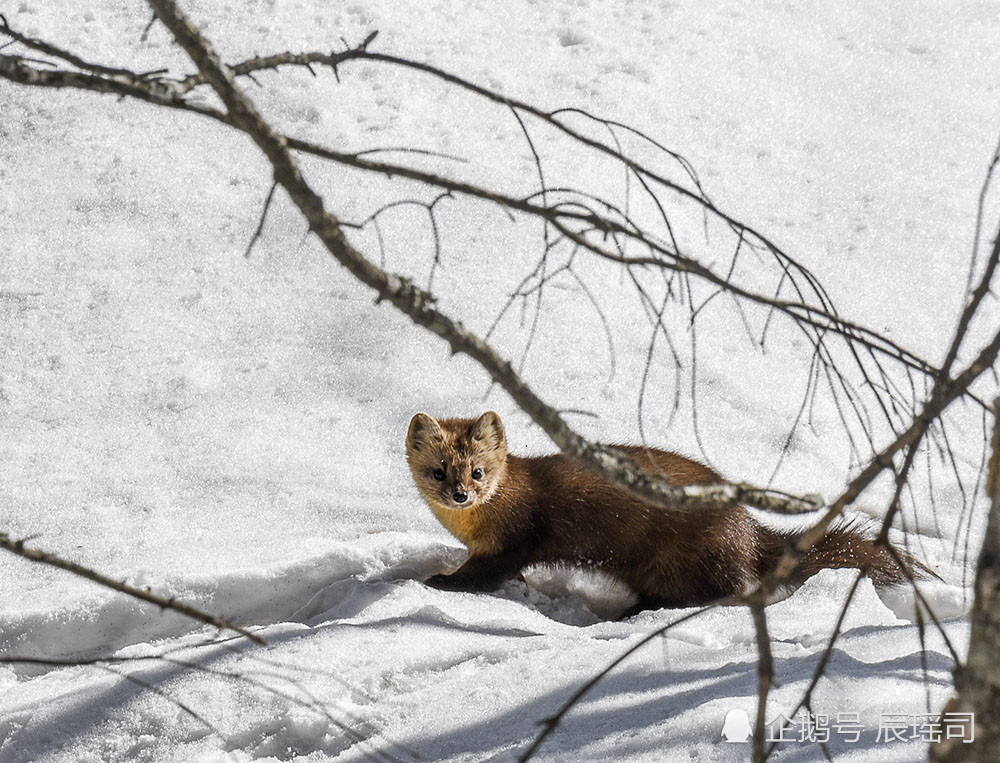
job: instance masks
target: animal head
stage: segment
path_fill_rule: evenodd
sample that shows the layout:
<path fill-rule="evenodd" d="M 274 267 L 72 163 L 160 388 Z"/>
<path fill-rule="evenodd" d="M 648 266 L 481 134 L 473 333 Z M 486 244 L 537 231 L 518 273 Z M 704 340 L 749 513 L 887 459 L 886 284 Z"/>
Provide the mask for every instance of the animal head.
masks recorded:
<path fill-rule="evenodd" d="M 415 481 L 424 498 L 434 509 L 464 510 L 476 507 L 490 498 L 502 480 L 506 466 L 507 444 L 502 421 L 496 413 L 490 411 L 483 414 L 477 419 L 448 419 L 438 420 L 424 413 L 418 413 L 411 419 L 406 441 L 407 459 Z"/>

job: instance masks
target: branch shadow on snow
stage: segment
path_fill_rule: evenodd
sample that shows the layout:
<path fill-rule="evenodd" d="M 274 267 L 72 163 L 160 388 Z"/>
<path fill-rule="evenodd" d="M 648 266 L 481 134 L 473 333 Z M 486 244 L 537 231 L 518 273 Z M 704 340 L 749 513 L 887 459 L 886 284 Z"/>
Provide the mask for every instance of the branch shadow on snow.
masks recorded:
<path fill-rule="evenodd" d="M 609 675 L 568 715 L 542 749 L 549 752 L 591 754 L 593 745 L 602 750 L 612 739 L 616 757 L 623 758 L 660 752 L 647 730 L 662 729 L 663 744 L 719 745 L 725 709 L 719 710 L 719 699 L 732 698 L 734 704 L 755 695 L 757 686 L 756 660 L 688 670 L 672 661 L 650 668 L 647 654 L 645 667 L 627 665 Z M 539 720 L 551 716 L 577 687 L 580 678 L 574 677 L 555 689 L 499 714 L 485 712 L 476 723 L 442 728 L 400 741 L 424 759 L 441 759 L 452 756 L 512 758 L 538 731 Z M 43 719 L 33 718 L 21 731 L 31 733 L 20 742 L 14 737 L 11 752 L 40 753 L 39 745 L 70 744 L 74 736 L 111 719 L 150 690 L 123 680 L 75 698 L 63 698 L 60 708 Z M 344 719 L 344 726 L 332 721 L 315 739 L 300 739 L 276 717 L 268 724 L 252 723 L 221 737 L 226 749 L 249 749 L 281 759 L 316 751 L 334 755 L 360 744 L 393 745 L 380 739 L 379 721 Z M 353 622 L 331 619 L 305 629 L 275 633 L 268 638 L 271 648 L 342 629 L 393 630 L 416 626 L 500 638 L 538 637 L 539 633 L 515 627 L 456 622 L 435 606 L 426 604 L 415 611 Z M 832 679 L 857 678 L 874 675 L 913 683 L 915 691 L 923 691 L 921 656 L 917 653 L 876 663 L 865 663 L 836 648 L 827 673 Z M 820 655 L 814 654 L 775 659 L 777 678 L 786 685 L 809 680 Z M 156 663 L 135 673 L 156 690 L 167 692 L 193 668 L 181 665 Z M 222 645 L 209 645 L 184 659 L 204 670 L 234 656 L 233 639 Z M 932 651 L 926 654 L 928 677 L 931 686 L 949 687 L 951 663 L 945 656 Z M 173 743 L 190 743 L 214 733 L 205 724 L 188 717 L 182 730 L 171 733 Z M 788 744 L 779 749 L 780 760 L 801 761 L 817 759 L 821 754 L 814 744 Z M 832 741 L 831 752 L 853 752 L 875 746 L 876 730 L 867 726 L 859 744 Z M 861 636 L 887 628 L 862 626 L 849 632 Z M 235 650 L 251 661 L 259 650 L 252 648 Z M 815 708 L 819 712 L 849 711 L 853 708 Z M 672 719 L 693 711 L 696 721 Z M 255 669 L 240 665 L 237 670 L 253 677 Z M 721 756 L 744 749 L 729 745 Z M 341 680 L 334 670 L 324 669 L 332 680 Z M 698 707 L 712 705 L 699 717 Z M 381 581 L 375 588 L 394 587 Z M 772 706 L 775 716 L 783 708 Z M 447 659 L 438 668 L 448 669 Z"/>
<path fill-rule="evenodd" d="M 732 663 L 712 669 L 678 670 L 678 665 L 667 665 L 660 669 L 625 668 L 609 675 L 569 713 L 539 751 L 543 758 L 546 752 L 592 754 L 587 748 L 612 739 L 615 758 L 624 759 L 663 751 L 649 741 L 648 729 L 662 728 L 663 745 L 712 745 L 727 760 L 726 749 L 734 751 L 733 760 L 747 758 L 750 746 L 725 745 L 720 738 L 727 707 L 717 708 L 720 698 L 732 697 L 734 706 L 757 693 L 757 662 Z M 436 760 L 450 756 L 516 755 L 539 733 L 541 720 L 552 716 L 580 683 L 576 680 L 500 715 L 489 717 L 477 723 L 408 740 L 421 754 Z M 828 678 L 838 679 L 877 675 L 914 682 L 914 691 L 923 691 L 921 656 L 916 653 L 878 663 L 865 663 L 836 648 L 827 672 Z M 814 654 L 775 660 L 776 675 L 783 684 L 809 681 L 820 655 Z M 877 727 L 861 716 L 865 728 L 859 741 L 853 744 L 830 736 L 831 753 L 856 753 L 876 747 Z M 927 653 L 927 682 L 938 687 L 950 686 L 951 660 L 937 652 Z M 794 742 L 780 746 L 776 757 L 781 760 L 804 761 L 822 758 L 822 753 L 816 744 Z M 683 729 L 671 728 L 673 718 L 708 704 L 715 704 L 694 722 L 685 720 Z M 818 708 L 817 712 L 851 712 L 854 708 Z M 769 714 L 776 716 L 783 708 L 769 705 Z M 513 739 L 521 740 L 513 747 Z"/>
<path fill-rule="evenodd" d="M 444 564 L 453 564 L 461 550 L 393 534 L 330 551 L 306 565 L 280 571 L 285 585 L 258 599 L 243 614 L 260 616 L 264 622 L 292 622 L 308 626 L 266 634 L 271 649 L 322 634 L 351 630 L 402 632 L 448 632 L 500 639 L 535 638 L 548 632 L 541 619 L 539 631 L 509 612 L 498 612 L 495 622 L 465 622 L 450 615 L 453 607 L 417 591 L 418 582 Z M 647 650 L 644 668 L 626 665 L 605 678 L 565 719 L 541 750 L 586 753 L 613 742 L 616 758 L 658 752 L 646 729 L 662 729 L 663 744 L 718 744 L 724 713 L 717 712 L 721 700 L 742 701 L 757 694 L 756 660 L 688 670 L 672 660 L 650 667 Z M 505 713 L 483 713 L 475 723 L 440 726 L 402 741 L 426 760 L 457 756 L 512 756 L 537 734 L 539 721 L 552 715 L 583 680 L 575 673 L 557 689 L 521 702 Z M 41 713 L 24 715 L 25 724 L 11 731 L 13 757 L 22 749 L 34 755 L 69 744 L 87 729 L 114 719 L 151 689 L 120 680 L 105 686 L 93 686 L 80 697 L 64 697 Z M 333 755 L 360 744 L 393 745 L 381 738 L 379 720 L 331 719 L 317 737 L 301 738 L 276 717 L 265 723 L 245 719 L 223 739 L 227 749 L 252 749 L 280 759 L 285 749 L 299 755 L 318 750 Z M 920 654 L 914 654 L 868 665 L 837 648 L 827 673 L 831 678 L 894 677 L 923 691 Z M 254 678 L 265 653 L 234 640 L 183 653 L 184 660 L 204 670 L 237 656 L 236 671 Z M 169 693 L 196 668 L 168 663 L 131 664 L 119 668 L 132 672 L 154 688 Z M 776 659 L 777 678 L 784 684 L 808 681 L 820 655 L 814 653 Z M 509 610 L 517 605 L 549 617 L 519 582 L 511 582 L 493 596 Z M 931 650 L 926 655 L 931 686 L 950 686 L 951 661 Z M 171 732 L 172 744 L 194 742 L 213 733 L 205 724 L 187 716 L 182 727 Z M 820 755 L 814 745 L 794 744 L 779 749 L 781 760 L 812 760 Z M 852 752 L 875 744 L 875 731 L 869 727 L 858 744 L 840 746 Z M 849 630 L 857 637 L 890 632 L 892 627 L 870 625 Z M 678 717 L 711 703 L 696 723 Z M 241 579 L 231 597 L 264 581 Z M 446 653 L 433 669 L 442 673 L 454 664 Z M 271 699 L 263 689 L 244 686 L 245 691 L 258 693 L 260 703 Z M 554 598 L 551 606 L 573 608 L 579 605 Z M 331 680 L 347 685 L 334 670 L 323 668 Z M 591 637 L 595 642 L 609 639 L 607 631 L 597 631 Z M 622 623 L 628 634 L 641 631 L 649 624 L 631 628 Z M 817 712 L 852 710 L 816 707 Z M 210 711 L 196 706 L 210 720 Z M 719 661 L 729 657 L 719 650 Z M 782 709 L 772 704 L 774 716 Z"/>
<path fill-rule="evenodd" d="M 154 750 L 198 742 L 207 737 L 215 737 L 220 748 L 227 751 L 248 750 L 253 756 L 288 760 L 317 751 L 333 757 L 357 745 L 364 745 L 381 731 L 379 722 L 342 712 L 334 703 L 319 704 L 315 697 L 303 702 L 294 702 L 295 680 L 277 680 L 267 662 L 232 666 L 233 658 L 253 659 L 261 649 L 249 643 L 245 652 L 235 645 L 247 643 L 230 637 L 166 655 L 179 662 L 158 661 L 94 665 L 95 674 L 104 669 L 123 678 L 101 687 L 89 686 L 86 692 L 61 696 L 47 707 L 43 720 L 28 712 L 8 719 L 0 718 L 0 761 L 26 761 L 49 755 L 69 754 L 76 739 L 95 727 L 110 727 L 109 745 L 99 753 L 103 759 L 134 759 L 149 756 L 159 759 Z M 198 687 L 184 687 L 181 682 L 195 674 L 227 682 L 229 691 L 257 695 L 257 702 L 264 706 L 278 702 L 273 713 L 254 714 L 235 720 L 212 711 L 212 707 L 191 697 L 205 699 Z M 134 743 L 124 755 L 113 747 L 113 723 L 129 723 L 123 712 L 132 704 L 143 708 L 151 701 L 174 704 L 174 722 Z M 310 709 L 327 722 L 307 725 L 307 732 L 288 715 L 299 704 Z M 335 671 L 326 672 L 338 685 L 349 686 Z M 381 740 L 374 747 L 390 747 L 394 743 Z M 407 759 L 387 754 L 387 760 Z"/>

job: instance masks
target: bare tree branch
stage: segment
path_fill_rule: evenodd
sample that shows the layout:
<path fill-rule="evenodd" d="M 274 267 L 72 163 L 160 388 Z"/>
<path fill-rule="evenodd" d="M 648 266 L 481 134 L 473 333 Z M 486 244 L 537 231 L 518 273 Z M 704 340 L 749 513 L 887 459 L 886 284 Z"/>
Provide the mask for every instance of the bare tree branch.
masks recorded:
<path fill-rule="evenodd" d="M 320 196 L 305 181 L 284 137 L 275 133 L 238 86 L 211 46 L 170 1 L 150 0 L 150 5 L 195 62 L 225 104 L 228 121 L 251 136 L 273 165 L 275 181 L 282 186 L 307 219 L 311 231 L 318 236 L 332 256 L 355 276 L 417 323 L 446 340 L 454 353 L 461 352 L 475 359 L 513 398 L 566 454 L 641 498 L 682 509 L 726 505 L 736 501 L 776 511 L 799 513 L 814 511 L 821 505 L 811 499 L 790 498 L 747 485 L 726 483 L 714 486 L 674 487 L 657 477 L 644 474 L 631 459 L 613 448 L 590 443 L 569 427 L 556 410 L 544 403 L 493 348 L 435 307 L 434 297 L 405 278 L 383 271 L 352 246 L 344 235 L 340 222 L 327 211 Z"/>
<path fill-rule="evenodd" d="M 966 391 L 971 383 L 995 363 L 1000 349 L 1000 331 L 980 352 L 972 363 L 954 380 L 936 385 L 935 392 L 908 429 L 898 436 L 895 441 L 881 450 L 865 469 L 850 483 L 847 489 L 831 506 L 823 518 L 796 542 L 796 550 L 808 549 L 821 536 L 832 520 L 848 505 L 884 470 L 891 467 L 891 457 L 903 448 L 916 445 L 923 436 L 929 423 L 940 415 L 943 410 Z M 789 553 L 779 565 L 778 575 L 793 568 L 793 557 Z"/>
<path fill-rule="evenodd" d="M 102 586 L 158 606 L 162 609 L 168 609 L 204 623 L 220 628 L 234 631 L 260 645 L 267 645 L 262 638 L 249 631 L 226 620 L 207 613 L 171 598 L 167 598 L 154 594 L 150 590 L 141 589 L 111 578 L 90 568 L 38 549 L 30 549 L 25 546 L 26 540 L 12 540 L 7 533 L 0 532 L 0 547 L 25 559 L 55 567 L 92 581 Z"/>
<path fill-rule="evenodd" d="M 595 686 L 605 677 L 632 654 L 656 638 L 663 635 L 676 626 L 693 619 L 719 605 L 713 604 L 698 609 L 678 618 L 655 630 L 633 645 L 613 661 L 605 668 L 577 690 L 560 708 L 556 713 L 540 723 L 544 727 L 529 746 L 518 758 L 519 763 L 525 763 L 533 757 L 535 753 L 549 736 L 558 726 L 564 716 Z"/>
<path fill-rule="evenodd" d="M 996 415 L 992 441 L 992 452 L 986 486 L 991 502 L 984 544 L 980 554 L 975 585 L 975 602 L 972 610 L 969 655 L 965 666 L 957 666 L 955 672 L 956 697 L 946 706 L 954 712 L 971 713 L 974 717 L 974 739 L 943 738 L 931 748 L 931 760 L 940 763 L 963 761 L 990 762 L 995 760 L 1000 742 L 1000 719 L 996 713 L 1000 701 L 1000 567 L 1000 397 L 995 404 Z"/>
<path fill-rule="evenodd" d="M 691 273 L 714 284 L 733 295 L 783 313 L 800 324 L 821 331 L 829 331 L 890 357 L 921 373 L 936 375 L 934 366 L 880 334 L 845 320 L 832 311 L 829 300 L 811 275 L 758 232 L 723 213 L 700 193 L 694 194 L 644 168 L 625 156 L 615 155 L 644 178 L 650 178 L 697 201 L 739 232 L 742 239 L 753 236 L 778 258 L 786 272 L 794 265 L 820 299 L 820 306 L 809 303 L 797 288 L 799 300 L 785 300 L 756 293 L 744 288 L 676 250 L 676 245 L 662 245 L 633 224 L 624 224 L 588 209 L 574 212 L 558 205 L 536 204 L 527 199 L 513 197 L 400 164 L 374 161 L 362 157 L 371 151 L 351 153 L 337 151 L 288 136 L 282 136 L 290 148 L 349 166 L 391 176 L 411 179 L 457 193 L 497 203 L 507 208 L 540 217 L 568 238 L 598 256 L 625 265 L 665 267 Z M 160 105 L 189 111 L 232 125 L 231 115 L 204 104 L 185 100 L 185 85 L 159 78 L 148 80 L 134 73 L 101 76 L 87 73 L 33 69 L 18 56 L 0 56 L 0 76 L 25 84 L 48 87 L 69 87 L 131 96 Z M 459 80 L 463 86 L 495 102 L 509 105 L 538 117 L 604 154 L 614 150 L 584 137 L 529 104 L 508 100 L 497 94 L 432 67 L 410 62 L 415 69 L 435 74 L 446 81 Z M 596 231 L 627 236 L 646 246 L 656 256 L 630 257 L 608 250 L 569 225 L 590 223 Z M 404 59 L 372 53 L 358 46 L 330 58 L 337 63 L 361 58 L 402 65 Z M 275 59 L 294 64 L 294 54 L 279 54 L 263 59 L 255 59 L 257 68 L 271 68 Z M 313 61 L 334 54 L 301 54 Z M 232 71 L 244 71 L 238 63 Z"/>
<path fill-rule="evenodd" d="M 258 225 L 244 253 L 244 258 L 249 258 L 256 243 L 262 235 L 266 221 L 267 215 L 274 197 L 274 193 L 277 187 L 277 183 L 272 183 L 265 200 Z"/>
<path fill-rule="evenodd" d="M 92 63 L 84 60 L 68 51 L 44 41 L 29 37 L 21 34 L 10 27 L 5 16 L 0 13 L 0 32 L 29 48 L 62 60 L 80 69 L 96 74 L 122 78 L 139 82 L 156 75 L 162 74 L 165 70 L 158 70 L 142 74 L 136 74 L 129 70 Z"/>
<path fill-rule="evenodd" d="M 765 611 L 766 599 L 762 589 L 748 597 L 748 604 L 753 619 L 758 655 L 758 701 L 753 738 L 753 763 L 762 763 L 766 760 L 765 739 L 767 698 L 774 678 L 774 667 L 770 636 L 768 631 Z"/>

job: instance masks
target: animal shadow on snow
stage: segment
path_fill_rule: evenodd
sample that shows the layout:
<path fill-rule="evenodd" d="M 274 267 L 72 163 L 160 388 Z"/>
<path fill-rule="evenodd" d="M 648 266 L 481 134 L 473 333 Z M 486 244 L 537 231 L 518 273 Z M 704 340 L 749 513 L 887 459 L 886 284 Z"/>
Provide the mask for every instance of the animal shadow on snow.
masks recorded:
<path fill-rule="evenodd" d="M 425 587 L 427 603 L 432 604 L 449 597 L 472 597 L 480 601 L 501 599 L 519 604 L 555 621 L 570 625 L 585 626 L 617 618 L 632 601 L 629 593 L 599 574 L 573 568 L 548 566 L 529 568 L 523 578 L 511 579 L 494 591 L 472 593 L 445 591 Z M 422 584 L 431 575 L 456 569 L 467 558 L 464 549 L 433 543 L 419 548 L 409 549 L 410 553 L 387 563 L 383 569 L 374 574 L 354 575 L 329 582 L 288 618 L 292 621 L 315 625 L 328 621 L 361 617 L 369 607 L 386 597 L 394 595 L 402 584 L 412 582 Z"/>

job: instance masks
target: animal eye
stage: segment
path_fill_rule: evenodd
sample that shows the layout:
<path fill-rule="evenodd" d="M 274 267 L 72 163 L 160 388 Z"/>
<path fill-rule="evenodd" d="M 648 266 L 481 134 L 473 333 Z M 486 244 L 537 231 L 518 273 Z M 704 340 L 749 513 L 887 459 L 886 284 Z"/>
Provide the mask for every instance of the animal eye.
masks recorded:
<path fill-rule="evenodd" d="M 478 480 L 483 477 L 483 471 L 479 468 L 475 468 L 472 472 L 473 479 Z"/>
<path fill-rule="evenodd" d="M 440 468 L 433 470 L 432 476 L 433 476 L 435 480 L 442 481 L 444 480 L 446 475 L 444 470 Z"/>

